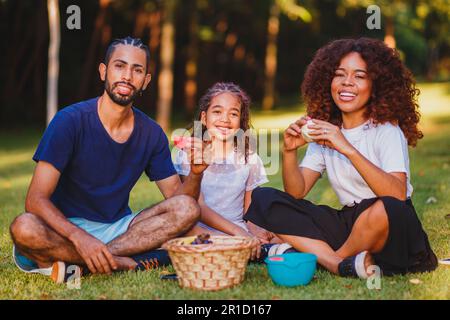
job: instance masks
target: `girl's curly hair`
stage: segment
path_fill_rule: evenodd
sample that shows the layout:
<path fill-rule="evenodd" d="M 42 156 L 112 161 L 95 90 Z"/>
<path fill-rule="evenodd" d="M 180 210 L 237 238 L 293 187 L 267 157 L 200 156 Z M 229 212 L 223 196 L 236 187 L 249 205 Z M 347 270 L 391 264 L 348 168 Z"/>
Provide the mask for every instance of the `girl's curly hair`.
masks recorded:
<path fill-rule="evenodd" d="M 417 96 L 420 92 L 416 87 L 412 74 L 402 62 L 397 51 L 386 46 L 382 41 L 363 37 L 358 39 L 343 39 L 332 41 L 317 51 L 313 60 L 307 68 L 301 88 L 303 96 L 307 106 L 307 113 L 310 117 L 330 122 L 338 126 L 342 125 L 342 114 L 331 96 L 331 83 L 342 58 L 352 52 L 358 52 L 366 63 L 368 74 L 372 82 L 372 92 L 366 107 L 365 117 L 372 119 L 374 123 L 383 123 L 388 122 L 400 126 L 410 146 L 416 146 L 418 140 L 424 136 L 417 126 L 420 119 L 420 114 L 418 110 Z"/>

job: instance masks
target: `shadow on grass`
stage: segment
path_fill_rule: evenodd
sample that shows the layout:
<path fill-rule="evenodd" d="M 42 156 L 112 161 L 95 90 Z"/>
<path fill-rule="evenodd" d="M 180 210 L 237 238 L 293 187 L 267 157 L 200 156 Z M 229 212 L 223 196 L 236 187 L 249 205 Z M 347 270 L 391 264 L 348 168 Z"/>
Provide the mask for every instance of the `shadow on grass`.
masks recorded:
<path fill-rule="evenodd" d="M 36 129 L 16 129 L 9 131 L 0 130 L 0 153 L 4 152 L 15 151 L 15 152 L 33 149 L 36 148 L 39 141 L 43 133 L 43 128 L 42 130 Z"/>
<path fill-rule="evenodd" d="M 11 163 L 7 165 L 1 166 L 0 167 L 0 177 L 5 178 L 13 178 L 18 176 L 22 176 L 26 174 L 32 174 L 35 164 L 35 162 L 33 162 L 30 156 L 30 159 L 21 161 L 16 163 Z"/>

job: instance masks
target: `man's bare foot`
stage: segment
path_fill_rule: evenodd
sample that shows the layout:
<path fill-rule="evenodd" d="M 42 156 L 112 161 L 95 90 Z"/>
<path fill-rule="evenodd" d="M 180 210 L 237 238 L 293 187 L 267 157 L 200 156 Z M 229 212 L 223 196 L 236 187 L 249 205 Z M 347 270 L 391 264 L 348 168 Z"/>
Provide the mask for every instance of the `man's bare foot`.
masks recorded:
<path fill-rule="evenodd" d="M 114 256 L 115 261 L 117 262 L 118 268 L 117 270 L 120 271 L 134 270 L 137 265 L 137 264 L 132 258 L 126 257 Z"/>
<path fill-rule="evenodd" d="M 36 265 L 37 264 L 39 268 L 44 269 L 52 267 L 53 263 L 51 262 L 42 262 L 36 261 Z"/>

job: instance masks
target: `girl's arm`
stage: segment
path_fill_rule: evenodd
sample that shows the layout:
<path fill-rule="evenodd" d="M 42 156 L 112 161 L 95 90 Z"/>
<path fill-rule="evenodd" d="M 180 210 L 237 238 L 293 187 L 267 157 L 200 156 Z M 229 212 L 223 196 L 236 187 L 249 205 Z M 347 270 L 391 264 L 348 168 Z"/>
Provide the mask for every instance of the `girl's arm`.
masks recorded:
<path fill-rule="evenodd" d="M 338 127 L 324 121 L 314 119 L 316 126 L 309 126 L 309 128 L 316 129 L 317 133 L 310 133 L 314 138 L 314 140 L 326 140 L 326 145 L 333 148 L 347 157 L 352 163 L 355 168 L 371 189 L 378 197 L 383 196 L 391 196 L 401 200 L 405 200 L 407 189 L 406 184 L 407 178 L 405 173 L 401 172 L 394 172 L 388 173 L 379 168 L 366 158 L 355 148 L 348 141 L 344 136 Z"/>
<path fill-rule="evenodd" d="M 249 233 L 245 230 L 222 216 L 206 205 L 204 201 L 203 195 L 201 194 L 198 202 L 200 206 L 201 210 L 201 222 L 217 230 L 221 231 L 230 235 L 241 236 L 249 236 Z"/>
<path fill-rule="evenodd" d="M 223 232 L 230 235 L 234 235 L 249 236 L 248 232 L 222 216 L 206 205 L 203 195 L 201 192 L 198 201 L 201 211 L 201 216 L 200 221 L 209 226 L 215 229 Z M 183 183 L 186 178 L 186 176 L 180 175 L 180 178 Z"/>
<path fill-rule="evenodd" d="M 246 222 L 246 223 L 251 234 L 255 236 L 259 239 L 261 243 L 269 243 L 275 236 L 273 233 L 252 223 L 251 221 Z M 244 201 L 244 212 L 246 213 L 251 203 L 251 200 L 252 190 L 245 192 Z"/>

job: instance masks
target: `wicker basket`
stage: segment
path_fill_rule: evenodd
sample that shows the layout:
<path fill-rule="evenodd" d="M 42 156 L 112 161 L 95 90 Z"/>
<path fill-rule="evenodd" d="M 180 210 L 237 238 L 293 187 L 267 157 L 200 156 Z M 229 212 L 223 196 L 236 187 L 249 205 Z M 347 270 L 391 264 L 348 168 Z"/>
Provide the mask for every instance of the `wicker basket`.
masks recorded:
<path fill-rule="evenodd" d="M 178 280 L 181 287 L 202 290 L 213 291 L 228 288 L 237 285 L 243 281 L 246 268 L 251 252 L 252 248 L 258 245 L 258 241 L 247 237 L 227 236 L 211 236 L 211 244 L 190 245 L 195 237 L 178 238 L 167 241 L 162 247 L 168 251 L 173 265 L 178 276 Z"/>

